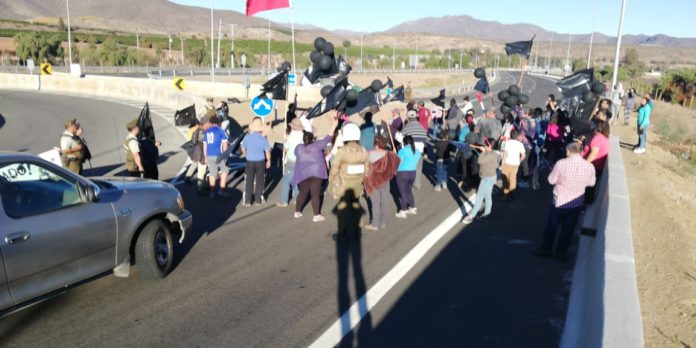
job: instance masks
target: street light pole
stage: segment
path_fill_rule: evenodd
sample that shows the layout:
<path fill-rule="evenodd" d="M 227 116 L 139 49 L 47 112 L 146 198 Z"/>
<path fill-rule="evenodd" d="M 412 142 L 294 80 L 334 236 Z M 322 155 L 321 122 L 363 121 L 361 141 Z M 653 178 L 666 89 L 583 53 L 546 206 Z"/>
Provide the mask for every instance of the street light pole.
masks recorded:
<path fill-rule="evenodd" d="M 624 18 L 626 7 L 626 0 L 622 0 L 622 7 L 619 25 L 615 55 L 614 67 L 612 77 L 612 83 L 611 88 L 614 88 L 615 85 L 616 87 L 618 76 L 619 60 L 621 45 L 623 29 Z"/>
<path fill-rule="evenodd" d="M 210 53 L 211 57 L 211 68 L 210 72 L 211 78 L 211 82 L 215 82 L 214 67 L 214 23 L 213 4 L 213 0 L 210 0 L 211 25 Z"/>
<path fill-rule="evenodd" d="M 68 36 L 68 42 L 69 56 L 70 70 L 72 66 L 72 53 L 71 26 L 70 16 L 69 5 L 69 0 L 66 0 L 67 18 L 68 24 L 67 22 Z"/>
<path fill-rule="evenodd" d="M 363 34 L 362 34 L 361 38 L 361 42 L 360 59 L 360 69 L 362 72 L 363 68 L 363 53 L 364 39 L 365 35 Z"/>
<path fill-rule="evenodd" d="M 588 56 L 587 63 L 587 68 L 588 70 L 591 66 L 591 62 L 592 52 L 593 41 L 595 28 L 596 15 L 597 5 L 597 1 L 595 0 L 593 13 L 592 30 L 590 39 Z"/>

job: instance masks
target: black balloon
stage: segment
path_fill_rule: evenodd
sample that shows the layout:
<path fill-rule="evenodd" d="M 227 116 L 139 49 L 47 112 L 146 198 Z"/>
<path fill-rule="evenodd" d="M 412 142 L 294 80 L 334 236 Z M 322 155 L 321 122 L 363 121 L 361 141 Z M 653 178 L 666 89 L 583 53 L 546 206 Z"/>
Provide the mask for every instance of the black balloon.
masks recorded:
<path fill-rule="evenodd" d="M 319 59 L 317 64 L 318 68 L 324 72 L 328 72 L 331 70 L 333 62 L 330 56 L 322 55 Z"/>
<path fill-rule="evenodd" d="M 504 104 L 502 104 L 500 108 L 501 111 L 504 115 L 510 113 L 512 110 L 512 108 Z"/>
<path fill-rule="evenodd" d="M 477 78 L 484 78 L 486 75 L 485 70 L 482 68 L 476 68 L 474 71 L 474 76 Z"/>
<path fill-rule="evenodd" d="M 319 51 L 323 50 L 326 43 L 326 40 L 322 37 L 316 37 L 314 41 L 314 45 L 315 49 Z"/>
<path fill-rule="evenodd" d="M 504 103 L 509 107 L 514 107 L 519 103 L 519 99 L 518 97 L 514 95 L 511 95 L 507 97 Z"/>
<path fill-rule="evenodd" d="M 318 64 L 319 60 L 322 56 L 322 53 L 318 51 L 312 51 L 310 54 L 310 61 L 314 64 Z"/>
<path fill-rule="evenodd" d="M 599 82 L 595 82 L 592 86 L 591 91 L 598 95 L 604 93 L 605 91 L 605 85 L 601 82 L 597 81 Z"/>
<path fill-rule="evenodd" d="M 582 100 L 586 103 L 590 104 L 594 103 L 597 99 L 597 96 L 591 91 L 589 91 L 583 94 Z"/>
<path fill-rule="evenodd" d="M 288 62 L 286 61 L 281 64 L 281 69 L 284 71 L 290 71 L 291 69 L 291 64 Z"/>
<path fill-rule="evenodd" d="M 332 91 L 333 87 L 333 86 L 328 85 L 323 87 L 322 87 L 320 91 L 322 97 L 325 97 Z"/>
<path fill-rule="evenodd" d="M 520 90 L 518 86 L 516 85 L 510 85 L 508 88 L 508 93 L 511 95 L 515 96 L 519 96 L 520 92 Z"/>
<path fill-rule="evenodd" d="M 383 87 L 383 83 L 379 80 L 373 80 L 371 84 L 371 89 L 375 92 L 379 92 Z"/>
<path fill-rule="evenodd" d="M 519 104 L 524 105 L 528 103 L 529 101 L 529 97 L 527 95 L 523 94 L 522 94 L 518 96 L 518 100 Z"/>
<path fill-rule="evenodd" d="M 330 55 L 334 54 L 334 45 L 330 42 L 326 42 L 323 47 L 323 51 L 326 55 Z"/>
<path fill-rule="evenodd" d="M 347 91 L 345 99 L 349 104 L 353 104 L 357 102 L 359 97 L 359 93 L 355 90 L 351 89 Z"/>
<path fill-rule="evenodd" d="M 498 93 L 498 99 L 503 102 L 506 100 L 509 95 L 510 97 L 510 95 L 507 90 L 503 90 Z"/>

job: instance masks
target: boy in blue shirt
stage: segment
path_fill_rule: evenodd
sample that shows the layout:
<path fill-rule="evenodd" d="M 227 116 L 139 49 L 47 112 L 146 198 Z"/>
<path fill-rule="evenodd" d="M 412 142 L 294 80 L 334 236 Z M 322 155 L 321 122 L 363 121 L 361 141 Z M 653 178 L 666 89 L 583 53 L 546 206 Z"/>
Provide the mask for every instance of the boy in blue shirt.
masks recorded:
<path fill-rule="evenodd" d="M 211 126 L 203 133 L 203 145 L 205 157 L 204 162 L 208 167 L 209 172 L 210 194 L 211 199 L 215 197 L 215 190 L 218 174 L 220 178 L 220 187 L 218 192 L 220 196 L 227 198 L 230 194 L 225 191 L 228 175 L 228 169 L 225 155 L 229 145 L 227 134 L 220 126 L 220 120 L 214 116 L 209 120 Z M 209 121 L 204 118 L 201 122 Z"/>

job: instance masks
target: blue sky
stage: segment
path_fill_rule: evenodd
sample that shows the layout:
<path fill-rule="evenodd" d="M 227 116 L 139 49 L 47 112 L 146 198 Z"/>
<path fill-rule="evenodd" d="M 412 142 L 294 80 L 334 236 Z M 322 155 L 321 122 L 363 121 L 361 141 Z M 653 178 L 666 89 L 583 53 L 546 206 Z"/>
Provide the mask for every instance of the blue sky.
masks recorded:
<path fill-rule="evenodd" d="M 309 24 L 332 30 L 339 29 L 371 32 L 382 31 L 402 22 L 427 17 L 438 17 L 446 15 L 469 15 L 480 20 L 493 20 L 505 23 L 532 23 L 556 32 L 577 34 L 590 32 L 592 28 L 593 5 L 597 2 L 596 31 L 613 36 L 617 34 L 621 0 L 528 0 L 524 1 L 514 0 L 406 0 L 394 1 L 372 0 L 335 1 L 329 0 L 294 0 L 296 23 Z M 696 37 L 696 0 L 627 0 L 627 6 L 624 30 L 624 34 L 665 34 L 678 37 Z M 256 17 L 267 18 L 279 22 L 290 23 L 290 12 L 287 8 L 258 13 Z M 246 0 L 213 0 L 214 8 L 235 10 L 244 13 Z M 173 2 L 210 8 L 210 0 L 173 0 Z"/>

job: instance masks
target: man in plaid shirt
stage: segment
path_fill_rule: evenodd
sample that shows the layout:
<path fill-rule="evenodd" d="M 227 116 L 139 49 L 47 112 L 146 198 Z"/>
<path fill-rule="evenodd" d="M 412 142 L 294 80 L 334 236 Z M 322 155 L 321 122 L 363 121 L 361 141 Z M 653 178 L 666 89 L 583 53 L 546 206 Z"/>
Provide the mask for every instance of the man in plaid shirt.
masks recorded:
<path fill-rule="evenodd" d="M 548 178 L 549 183 L 555 186 L 553 191 L 554 197 L 553 204 L 549 212 L 541 246 L 531 250 L 532 254 L 541 257 L 551 257 L 551 253 L 558 226 L 562 227 L 555 255 L 559 260 L 564 260 L 572 239 L 573 233 L 584 205 L 584 196 L 586 187 L 594 186 L 596 181 L 594 166 L 582 158 L 582 145 L 578 143 L 572 143 L 567 146 L 567 158 L 557 162 Z"/>

